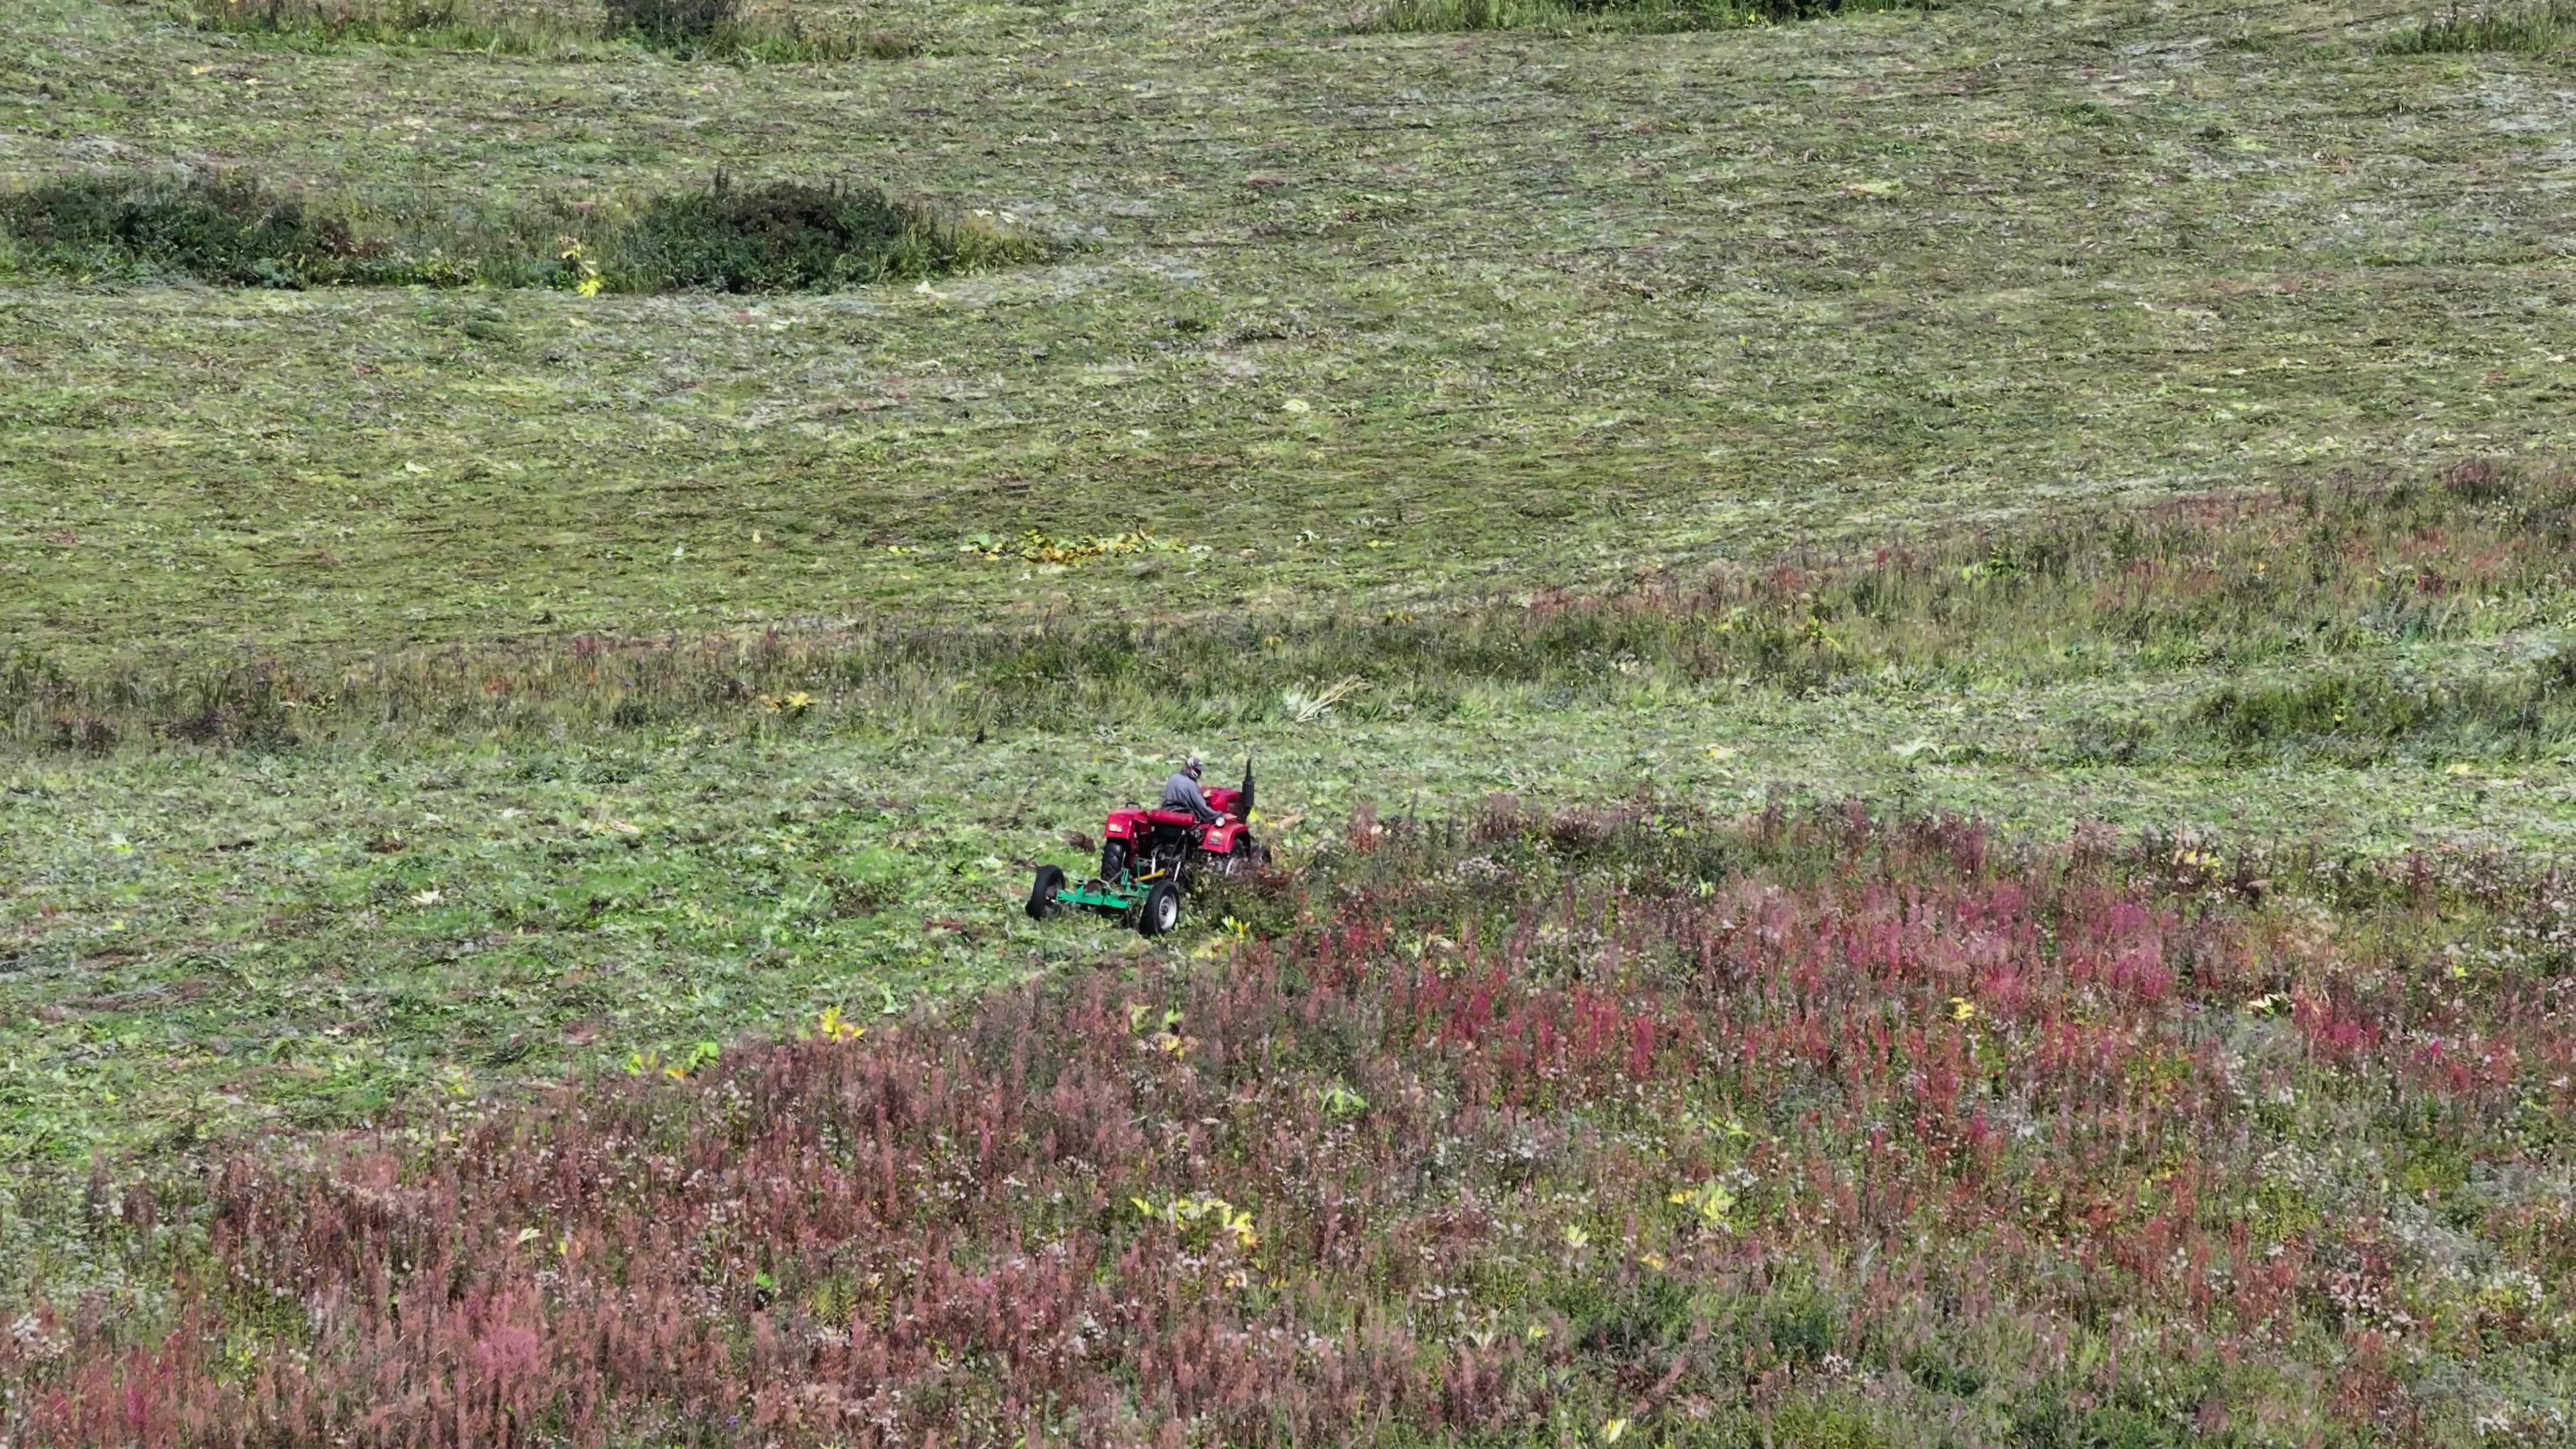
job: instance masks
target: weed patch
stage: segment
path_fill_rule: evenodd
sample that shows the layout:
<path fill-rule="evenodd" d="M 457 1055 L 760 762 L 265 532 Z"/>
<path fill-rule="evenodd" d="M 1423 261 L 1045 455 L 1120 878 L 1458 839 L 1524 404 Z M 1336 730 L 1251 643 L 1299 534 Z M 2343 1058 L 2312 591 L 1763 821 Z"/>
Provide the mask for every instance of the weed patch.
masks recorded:
<path fill-rule="evenodd" d="M 778 1044 L 679 1043 L 531 1104 L 478 1103 L 296 1151 L 248 1151 L 188 1181 L 124 1187 L 104 1173 L 56 1209 L 115 1288 L 36 1288 L 0 1349 L 0 1429 L 28 1442 L 160 1446 L 368 1431 L 425 1446 L 491 1443 L 538 1424 L 567 1443 L 870 1444 L 958 1437 L 1134 1443 L 1177 1425 L 1236 1444 L 1524 1442 L 1566 1422 L 1679 1443 L 1908 1444 L 1980 1424 L 1995 1442 L 2184 1444 L 2221 1413 L 2244 1442 L 2363 1446 L 2402 1420 L 2420 1443 L 2472 1443 L 2471 1419 L 2545 1422 L 2555 1298 L 2568 1266 L 2551 1142 L 2527 1124 L 2566 1107 L 2571 1026 L 2549 983 L 2568 965 L 2563 878 L 2418 890 L 2245 861 L 2261 878 L 2164 845 L 2013 847 L 1957 820 L 1771 814 L 1734 824 L 1639 808 L 1549 818 L 1500 805 L 1475 822 L 1383 824 L 1368 863 L 1299 880 L 1294 924 L 1189 963 L 1149 958 L 862 1028 L 833 1007 Z M 2391 1173 L 2379 1158 L 2431 1122 L 2478 1173 Z M 2319 1209 L 2300 1223 L 2248 1222 L 2246 1205 L 2290 1195 Z M 2407 1249 L 2426 1212 L 2444 1213 L 2457 1253 Z M 2440 1371 L 2351 1372 L 2400 1342 Z"/>

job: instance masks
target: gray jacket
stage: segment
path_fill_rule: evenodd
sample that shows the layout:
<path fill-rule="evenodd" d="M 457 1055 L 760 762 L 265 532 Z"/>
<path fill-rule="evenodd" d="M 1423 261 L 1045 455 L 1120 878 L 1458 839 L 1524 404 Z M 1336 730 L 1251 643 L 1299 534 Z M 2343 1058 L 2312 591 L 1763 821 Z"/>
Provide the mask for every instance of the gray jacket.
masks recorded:
<path fill-rule="evenodd" d="M 1208 803 L 1198 783 L 1185 770 L 1171 776 L 1165 785 L 1161 802 L 1163 809 L 1187 810 L 1202 824 L 1217 822 L 1221 817 Z"/>

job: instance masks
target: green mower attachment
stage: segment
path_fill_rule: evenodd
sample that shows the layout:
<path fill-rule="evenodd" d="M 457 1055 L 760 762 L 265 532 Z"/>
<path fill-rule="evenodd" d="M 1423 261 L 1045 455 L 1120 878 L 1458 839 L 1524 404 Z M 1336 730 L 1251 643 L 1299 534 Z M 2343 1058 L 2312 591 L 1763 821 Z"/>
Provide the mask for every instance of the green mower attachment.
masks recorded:
<path fill-rule="evenodd" d="M 1123 914 L 1142 904 L 1148 892 L 1147 887 L 1091 881 L 1079 884 L 1069 884 L 1058 891 L 1054 900 L 1058 906 L 1082 907 L 1113 914 Z"/>
<path fill-rule="evenodd" d="M 1133 924 L 1144 936 L 1160 936 L 1178 927 L 1181 915 L 1182 891 L 1178 871 L 1158 871 L 1142 877 L 1124 871 L 1116 881 L 1097 878 L 1074 884 L 1060 867 L 1049 865 L 1038 869 L 1026 910 L 1030 918 L 1042 921 L 1067 908 L 1084 909 Z"/>

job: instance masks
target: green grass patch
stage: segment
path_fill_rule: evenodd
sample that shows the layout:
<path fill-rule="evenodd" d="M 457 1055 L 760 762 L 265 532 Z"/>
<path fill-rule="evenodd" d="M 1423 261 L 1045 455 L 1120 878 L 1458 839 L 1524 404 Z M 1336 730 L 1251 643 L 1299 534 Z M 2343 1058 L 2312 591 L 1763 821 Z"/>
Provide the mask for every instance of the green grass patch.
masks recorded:
<path fill-rule="evenodd" d="M 593 293 L 825 290 L 885 280 L 924 278 L 1033 260 L 1045 254 L 1042 244 L 860 184 L 784 181 L 734 186 L 720 170 L 708 188 L 655 195 L 627 206 L 522 208 L 481 226 L 422 216 L 380 216 L 236 175 L 82 175 L 0 197 L 0 230 L 21 270 L 125 280 L 184 277 L 220 286 L 281 288 L 388 285 L 539 287 Z"/>
<path fill-rule="evenodd" d="M 2289 757 L 2315 763 L 2363 766 L 2406 749 L 2466 757 L 2513 758 L 2556 753 L 2576 742 L 2576 645 L 2559 645 L 2524 670 L 2448 678 L 2336 669 L 2305 677 L 2227 685 L 2202 701 L 2191 720 L 2221 742 L 2231 758 L 2241 760 Z"/>
<path fill-rule="evenodd" d="M 2512 53 L 2538 55 L 2576 47 L 2576 0 L 2490 0 L 2486 3 L 2465 5 L 2454 2 L 2445 12 L 2392 34 L 2384 47 L 2392 54 Z"/>
<path fill-rule="evenodd" d="M 1528 29 L 1607 30 L 1654 33 L 1714 30 L 1794 22 L 1852 13 L 1934 9 L 1934 0 L 1550 0 L 1548 0 L 1394 0 L 1371 18 L 1364 29 L 1398 33 Z"/>

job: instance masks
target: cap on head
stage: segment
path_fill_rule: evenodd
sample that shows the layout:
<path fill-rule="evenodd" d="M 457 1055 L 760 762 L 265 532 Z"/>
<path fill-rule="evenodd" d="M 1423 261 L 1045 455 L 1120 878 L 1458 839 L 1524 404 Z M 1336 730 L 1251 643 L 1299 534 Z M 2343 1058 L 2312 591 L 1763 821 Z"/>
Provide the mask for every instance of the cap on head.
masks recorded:
<path fill-rule="evenodd" d="M 1185 769 L 1194 775 L 1200 773 L 1204 767 L 1201 757 L 1194 753 L 1187 755 Z"/>

